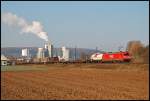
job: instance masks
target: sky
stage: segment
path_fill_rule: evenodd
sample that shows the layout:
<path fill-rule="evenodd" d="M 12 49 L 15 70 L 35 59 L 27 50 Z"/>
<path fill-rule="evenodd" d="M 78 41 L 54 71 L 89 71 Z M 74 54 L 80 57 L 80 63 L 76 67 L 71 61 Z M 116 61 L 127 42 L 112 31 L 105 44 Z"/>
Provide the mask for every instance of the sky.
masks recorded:
<path fill-rule="evenodd" d="M 52 43 L 56 47 L 60 47 L 64 46 L 68 47 L 89 48 L 94 49 L 97 47 L 98 50 L 109 51 L 118 51 L 118 47 L 123 46 L 122 50 L 125 50 L 128 42 L 133 40 L 137 40 L 141 41 L 145 45 L 149 45 L 149 2 L 147 1 L 89 1 L 1 1 L 1 13 L 9 12 L 14 14 L 24 19 L 29 22 L 36 21 L 40 22 L 43 27 L 43 30 L 48 33 L 48 38 Z M 24 46 L 25 47 L 44 47 L 45 41 L 32 33 L 26 33 L 20 34 L 20 28 L 13 26 L 9 26 L 1 21 L 1 47 L 20 47 Z"/>

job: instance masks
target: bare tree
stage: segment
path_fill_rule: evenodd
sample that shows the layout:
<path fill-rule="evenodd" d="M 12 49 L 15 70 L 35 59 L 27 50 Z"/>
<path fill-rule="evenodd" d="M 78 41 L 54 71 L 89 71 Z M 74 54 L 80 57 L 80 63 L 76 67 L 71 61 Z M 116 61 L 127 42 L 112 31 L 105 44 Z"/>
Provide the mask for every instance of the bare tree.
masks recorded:
<path fill-rule="evenodd" d="M 142 55 L 144 51 L 144 45 L 139 41 L 129 41 L 127 45 L 127 50 L 132 56 L 135 62 L 136 61 L 143 61 L 142 56 Z"/>
<path fill-rule="evenodd" d="M 144 45 L 139 41 L 131 41 L 129 42 L 128 42 L 127 46 L 127 50 L 130 54 L 135 55 L 140 55 L 142 52 L 144 48 Z"/>
<path fill-rule="evenodd" d="M 142 55 L 144 62 L 145 63 L 149 63 L 149 45 L 147 45 L 144 49 L 144 51 Z"/>

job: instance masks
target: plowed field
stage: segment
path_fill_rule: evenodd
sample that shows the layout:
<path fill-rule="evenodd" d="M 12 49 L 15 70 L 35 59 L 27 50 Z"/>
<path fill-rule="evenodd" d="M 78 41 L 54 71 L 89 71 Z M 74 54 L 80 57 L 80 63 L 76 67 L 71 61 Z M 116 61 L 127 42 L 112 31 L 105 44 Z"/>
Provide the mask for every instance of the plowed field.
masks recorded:
<path fill-rule="evenodd" d="M 111 100 L 116 99 L 114 100 L 123 99 L 148 100 L 149 98 L 149 65 L 137 64 L 139 65 L 117 64 L 82 64 L 54 64 L 52 65 L 46 65 L 42 67 L 36 67 L 41 68 L 45 68 L 48 70 L 40 71 L 41 70 L 35 71 L 2 71 L 1 74 L 1 99 L 42 99 L 48 99 L 52 100 L 56 99 L 59 100 L 64 99 L 62 100 L 68 99 L 66 100 L 75 99 L 91 99 L 93 100 L 98 99 Z"/>

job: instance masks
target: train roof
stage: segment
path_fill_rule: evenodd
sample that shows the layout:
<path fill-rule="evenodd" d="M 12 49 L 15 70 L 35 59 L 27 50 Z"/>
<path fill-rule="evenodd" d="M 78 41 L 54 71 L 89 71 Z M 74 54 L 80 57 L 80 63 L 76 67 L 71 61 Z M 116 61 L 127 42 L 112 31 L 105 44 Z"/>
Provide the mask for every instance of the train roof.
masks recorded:
<path fill-rule="evenodd" d="M 118 53 L 128 53 L 128 51 L 120 51 L 118 52 L 104 52 L 107 53 L 111 54 Z"/>

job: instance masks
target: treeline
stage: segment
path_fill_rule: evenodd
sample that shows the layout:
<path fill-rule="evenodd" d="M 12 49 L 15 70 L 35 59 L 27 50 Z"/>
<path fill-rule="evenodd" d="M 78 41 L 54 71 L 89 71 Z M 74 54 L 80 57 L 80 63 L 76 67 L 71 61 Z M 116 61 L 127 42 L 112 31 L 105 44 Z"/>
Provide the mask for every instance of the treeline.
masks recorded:
<path fill-rule="evenodd" d="M 129 41 L 127 44 L 127 51 L 131 54 L 132 58 L 132 62 L 137 63 L 149 63 L 149 45 L 145 46 L 139 41 Z"/>

